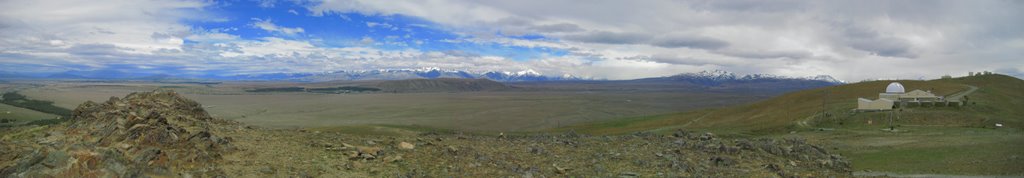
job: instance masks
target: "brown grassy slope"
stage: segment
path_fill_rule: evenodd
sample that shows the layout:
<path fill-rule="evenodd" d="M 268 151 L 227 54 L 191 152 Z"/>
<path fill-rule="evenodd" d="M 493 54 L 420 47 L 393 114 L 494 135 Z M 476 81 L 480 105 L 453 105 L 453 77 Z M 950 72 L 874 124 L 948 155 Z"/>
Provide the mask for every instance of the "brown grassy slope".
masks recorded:
<path fill-rule="evenodd" d="M 872 81 L 793 92 L 759 102 L 731 107 L 688 112 L 658 116 L 631 118 L 603 123 L 594 123 L 562 128 L 557 130 L 575 130 L 583 132 L 598 134 L 615 134 L 649 130 L 672 130 L 668 128 L 681 128 L 713 130 L 724 132 L 738 133 L 747 132 L 780 132 L 790 130 L 797 122 L 818 116 L 822 109 L 822 103 L 827 89 L 828 95 L 827 109 L 829 113 L 840 114 L 847 113 L 856 107 L 856 99 L 860 97 L 872 99 L 876 99 L 879 92 L 884 92 L 885 86 L 894 81 Z M 1002 88 L 1014 86 L 992 85 L 986 83 L 1005 83 L 1020 79 L 1011 78 L 995 78 L 990 81 L 979 79 L 916 81 L 906 80 L 895 81 L 902 83 L 908 91 L 916 89 L 931 90 L 938 95 L 950 95 L 969 88 L 963 83 L 975 85 L 986 88 L 1001 88 L 986 90 L 995 92 L 992 97 L 998 97 L 1011 90 Z M 979 96 L 974 100 L 981 100 L 989 97 Z"/>
<path fill-rule="evenodd" d="M 965 84 L 980 87 L 976 92 L 967 96 L 970 100 L 969 106 L 964 108 L 970 112 L 968 112 L 984 119 L 986 124 L 997 123 L 1009 123 L 1008 125 L 1019 127 L 1024 124 L 1024 80 L 1004 75 L 994 74 L 996 75 L 989 75 L 940 80 L 945 81 Z"/>
<path fill-rule="evenodd" d="M 827 107 L 829 113 L 838 114 L 855 107 L 857 98 L 861 97 L 872 99 L 877 99 L 878 93 L 883 92 L 887 85 L 894 81 L 875 81 L 869 82 L 807 90 L 787 94 L 768 100 L 738 107 L 724 108 L 709 115 L 710 119 L 705 119 L 690 126 L 697 127 L 729 127 L 746 128 L 750 130 L 774 130 L 781 126 L 789 125 L 795 122 L 812 117 L 821 112 L 823 103 L 827 91 Z M 901 83 L 909 90 L 919 89 L 932 91 L 937 95 L 949 95 L 961 90 L 967 89 L 967 87 L 957 83 L 934 81 L 896 81 Z"/>

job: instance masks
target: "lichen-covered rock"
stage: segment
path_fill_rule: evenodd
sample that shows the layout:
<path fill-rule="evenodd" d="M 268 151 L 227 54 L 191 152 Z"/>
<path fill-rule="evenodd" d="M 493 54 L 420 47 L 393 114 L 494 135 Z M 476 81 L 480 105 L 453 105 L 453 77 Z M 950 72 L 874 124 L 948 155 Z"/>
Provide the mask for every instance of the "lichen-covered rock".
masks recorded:
<path fill-rule="evenodd" d="M 101 103 L 89 101 L 82 104 L 74 110 L 71 120 L 64 125 L 53 127 L 56 133 L 47 140 L 50 146 L 41 148 L 29 155 L 20 157 L 16 165 L 0 171 L 0 175 L 15 177 L 136 177 L 144 175 L 167 176 L 192 175 L 208 175 L 213 176 L 221 174 L 217 169 L 194 169 L 198 167 L 215 167 L 222 154 L 233 149 L 230 143 L 232 138 L 222 138 L 213 133 L 212 126 L 228 123 L 212 118 L 197 102 L 187 99 L 172 91 L 155 91 L 129 94 L 124 98 L 111 97 L 108 101 Z"/>

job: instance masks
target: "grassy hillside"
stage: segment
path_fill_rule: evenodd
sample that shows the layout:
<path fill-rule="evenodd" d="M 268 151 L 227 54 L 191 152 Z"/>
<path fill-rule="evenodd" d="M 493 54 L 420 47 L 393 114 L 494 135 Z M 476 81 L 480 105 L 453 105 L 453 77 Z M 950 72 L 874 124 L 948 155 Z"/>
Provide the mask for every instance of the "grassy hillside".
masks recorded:
<path fill-rule="evenodd" d="M 555 131 L 574 130 L 578 132 L 597 134 L 619 134 L 640 131 L 669 132 L 679 128 L 695 131 L 709 131 L 731 137 L 803 137 L 812 142 L 824 145 L 851 159 L 855 170 L 870 173 L 890 173 L 928 177 L 943 175 L 1024 176 L 1024 99 L 1024 81 L 1004 75 L 988 75 L 926 81 L 899 81 L 909 90 L 917 89 L 932 90 L 939 95 L 949 95 L 968 90 L 972 85 L 979 88 L 967 97 L 971 100 L 968 105 L 961 107 L 910 107 L 898 112 L 899 119 L 895 121 L 896 132 L 884 131 L 888 126 L 889 112 L 851 112 L 856 106 L 856 97 L 875 99 L 890 81 L 865 82 L 796 92 L 749 104 L 724 108 L 710 109 L 663 115 L 628 118 L 561 128 Z M 830 117 L 819 118 L 826 89 L 829 97 L 826 107 Z M 1004 124 L 999 128 L 995 127 L 995 123 Z"/>
<path fill-rule="evenodd" d="M 866 113 L 855 113 L 850 111 L 856 107 L 856 98 L 860 97 L 872 99 L 876 99 L 878 93 L 883 92 L 886 86 L 893 81 L 872 81 L 793 92 L 759 102 L 731 107 L 701 110 L 674 114 L 629 118 L 608 122 L 586 124 L 558 129 L 559 131 L 570 130 L 595 134 L 618 134 L 639 131 L 668 131 L 678 128 L 682 128 L 741 134 L 766 133 L 783 133 L 795 130 L 800 130 L 802 126 L 855 123 L 863 120 L 884 118 L 888 116 L 886 112 Z M 968 85 L 979 87 L 976 92 L 968 96 L 971 100 L 970 105 L 963 107 L 915 107 L 904 109 L 900 116 L 902 124 L 943 125 L 952 125 L 980 127 L 998 122 L 1019 127 L 1024 123 L 1024 81 L 1004 75 L 988 75 L 948 79 L 924 81 L 900 80 L 907 90 L 929 90 L 938 95 L 950 95 L 969 89 Z M 824 104 L 829 117 L 823 120 L 820 116 Z"/>

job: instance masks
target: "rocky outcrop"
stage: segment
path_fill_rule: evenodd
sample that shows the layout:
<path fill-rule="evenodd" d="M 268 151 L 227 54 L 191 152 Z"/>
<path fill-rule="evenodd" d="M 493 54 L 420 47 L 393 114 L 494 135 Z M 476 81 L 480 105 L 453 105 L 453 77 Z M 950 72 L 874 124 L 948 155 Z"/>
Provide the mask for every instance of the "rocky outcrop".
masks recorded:
<path fill-rule="evenodd" d="M 0 174 L 11 177 L 131 177 L 154 176 L 215 176 L 223 174 L 214 163 L 220 159 L 222 154 L 232 150 L 231 138 L 218 137 L 213 128 L 228 122 L 212 118 L 197 102 L 187 99 L 172 91 L 154 91 L 128 94 L 124 99 L 113 97 L 104 103 L 86 102 L 74 109 L 72 117 L 67 123 L 53 127 L 39 142 L 42 146 L 29 154 L 19 157 L 15 165 L 4 169 Z"/>

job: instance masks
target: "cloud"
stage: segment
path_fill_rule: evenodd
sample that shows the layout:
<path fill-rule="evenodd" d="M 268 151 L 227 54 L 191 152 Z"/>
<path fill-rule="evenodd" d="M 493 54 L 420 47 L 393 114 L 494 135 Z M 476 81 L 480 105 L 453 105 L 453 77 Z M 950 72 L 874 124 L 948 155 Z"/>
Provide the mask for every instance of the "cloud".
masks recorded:
<path fill-rule="evenodd" d="M 78 44 L 70 47 L 65 50 L 70 54 L 81 56 L 114 56 L 123 55 L 120 51 L 117 46 L 110 44 Z"/>
<path fill-rule="evenodd" d="M 646 34 L 638 33 L 610 32 L 608 31 L 597 31 L 584 34 L 572 35 L 567 35 L 562 39 L 587 43 L 617 44 L 638 44 L 646 42 L 650 39 L 650 36 Z"/>
<path fill-rule="evenodd" d="M 716 49 L 729 46 L 728 42 L 721 40 L 708 37 L 692 35 L 663 35 L 652 38 L 652 35 L 639 33 L 626 33 L 602 31 L 597 31 L 588 33 L 564 36 L 563 39 L 580 42 L 589 43 L 614 44 L 630 45 L 633 44 L 641 44 L 669 48 L 683 48 L 681 47 L 700 49 Z"/>
<path fill-rule="evenodd" d="M 652 41 L 651 45 L 662 47 L 671 48 L 677 48 L 684 47 L 704 49 L 716 49 L 726 47 L 730 44 L 725 41 L 717 39 L 707 37 L 699 36 L 667 36 L 665 37 L 657 38 Z"/>
<path fill-rule="evenodd" d="M 533 26 L 529 28 L 529 29 L 537 31 L 543 33 L 548 33 L 569 32 L 579 32 L 584 30 L 576 24 L 566 23 L 558 23 L 556 24 L 550 24 Z"/>
<path fill-rule="evenodd" d="M 641 56 L 623 57 L 617 59 L 624 60 L 629 60 L 646 61 L 662 63 L 671 64 L 692 65 L 696 66 L 703 65 L 716 64 L 722 61 L 711 60 L 694 58 L 691 57 L 677 56 L 669 54 L 658 54 L 656 55 L 645 56 Z"/>
<path fill-rule="evenodd" d="M 721 54 L 736 57 L 757 59 L 774 58 L 802 59 L 813 57 L 811 53 L 803 51 L 777 51 L 755 50 L 742 50 L 735 49 L 731 50 L 719 50 L 714 52 Z"/>
<path fill-rule="evenodd" d="M 366 22 L 366 26 L 372 28 L 377 27 L 386 28 L 384 29 L 389 29 L 394 26 L 391 26 L 393 25 L 387 23 L 371 22 Z"/>
<path fill-rule="evenodd" d="M 263 20 L 258 18 L 252 18 L 253 22 L 254 21 L 251 25 L 256 28 L 264 30 L 270 32 L 276 32 L 285 34 L 290 35 L 294 35 L 300 33 L 304 33 L 305 31 L 303 28 L 299 27 L 290 28 L 286 27 L 283 27 L 273 24 L 272 20 L 270 19 Z"/>
<path fill-rule="evenodd" d="M 153 38 L 153 33 L 174 34 L 187 33 L 190 27 L 179 22 L 185 20 L 203 21 L 209 13 L 201 12 L 201 8 L 211 5 L 204 1 L 161 1 L 157 2 L 135 1 L 102 1 L 70 0 L 68 1 L 0 1 L 0 38 L 0 45 L 10 48 L 21 48 L 18 53 L 35 54 L 57 52 L 68 45 L 81 44 L 106 44 L 118 46 L 118 50 L 134 53 L 149 53 L 165 49 L 179 49 L 182 41 L 173 35 L 162 39 Z M 51 45 L 49 41 L 60 41 L 63 45 Z"/>
<path fill-rule="evenodd" d="M 850 47 L 861 50 L 869 52 L 874 55 L 890 57 L 917 58 L 917 55 L 910 51 L 911 45 L 905 40 L 900 39 L 896 38 L 879 38 L 877 39 L 852 39 L 848 44 Z"/>
<path fill-rule="evenodd" d="M 1019 50 L 1000 45 L 1024 37 L 1024 24 L 1013 22 L 1024 16 L 1022 3 L 1009 1 L 974 1 L 970 2 L 944 1 L 923 3 L 915 1 L 839 1 L 817 2 L 795 1 L 698 1 L 592 2 L 582 5 L 577 2 L 565 0 L 484 1 L 442 0 L 428 2 L 404 1 L 386 3 L 370 1 L 352 0 L 327 2 L 313 5 L 309 9 L 321 12 L 349 12 L 373 14 L 399 14 L 423 18 L 471 34 L 485 34 L 496 31 L 512 34 L 534 33 L 562 40 L 571 48 L 587 51 L 588 55 L 604 56 L 659 55 L 685 56 L 695 51 L 685 50 L 673 52 L 662 49 L 641 47 L 645 45 L 674 49 L 688 48 L 708 50 L 710 55 L 701 54 L 701 59 L 751 65 L 761 63 L 768 59 L 782 59 L 778 65 L 759 68 L 739 68 L 737 72 L 767 72 L 779 74 L 815 75 L 809 72 L 826 72 L 845 77 L 926 75 L 936 77 L 941 74 L 923 72 L 901 73 L 896 70 L 863 75 L 852 69 L 839 67 L 856 63 L 860 65 L 894 65 L 896 61 L 886 60 L 875 61 L 884 58 L 902 58 L 924 60 L 934 67 L 957 60 L 952 53 L 970 53 L 976 55 L 994 56 L 998 59 L 974 59 L 1007 65 L 1020 66 L 1020 62 L 1009 62 L 1010 54 Z M 980 62 L 959 67 L 965 69 L 987 67 Z M 672 64 L 676 60 L 656 60 Z M 564 30 L 550 25 L 563 24 Z M 990 46 L 984 50 L 976 46 Z"/>
<path fill-rule="evenodd" d="M 324 71 L 354 69 L 439 67 L 472 70 L 513 70 L 532 69 L 550 74 L 568 74 L 615 79 L 649 77 L 704 70 L 722 69 L 742 73 L 764 73 L 799 76 L 826 74 L 852 81 L 869 78 L 902 78 L 937 77 L 952 71 L 976 71 L 991 70 L 1019 73 L 1024 67 L 1019 57 L 1024 55 L 1024 10 L 1024 2 L 996 0 L 964 1 L 747 1 L 656 0 L 639 2 L 627 1 L 599 1 L 583 3 L 568 0 L 477 1 L 461 0 L 400 1 L 344 0 L 320 1 L 246 1 L 225 3 L 197 0 L 144 1 L 114 0 L 87 1 L 83 0 L 51 1 L 9 0 L 0 2 L 0 69 L 13 69 L 28 66 L 47 71 L 64 69 L 101 68 L 108 65 L 180 66 L 180 70 L 231 73 Z M 219 7 L 247 3 L 259 11 L 281 11 L 256 17 Z M 336 20 L 337 23 L 305 23 L 325 19 Z M 216 24 L 205 30 L 198 24 Z M 311 16 L 297 15 L 305 9 Z"/>
<path fill-rule="evenodd" d="M 276 0 L 259 0 L 259 6 L 265 8 L 271 8 L 275 7 L 275 6 L 277 2 Z"/>
<path fill-rule="evenodd" d="M 364 45 L 370 45 L 376 42 L 375 41 L 373 38 L 372 38 L 368 36 L 364 36 L 359 42 Z"/>

